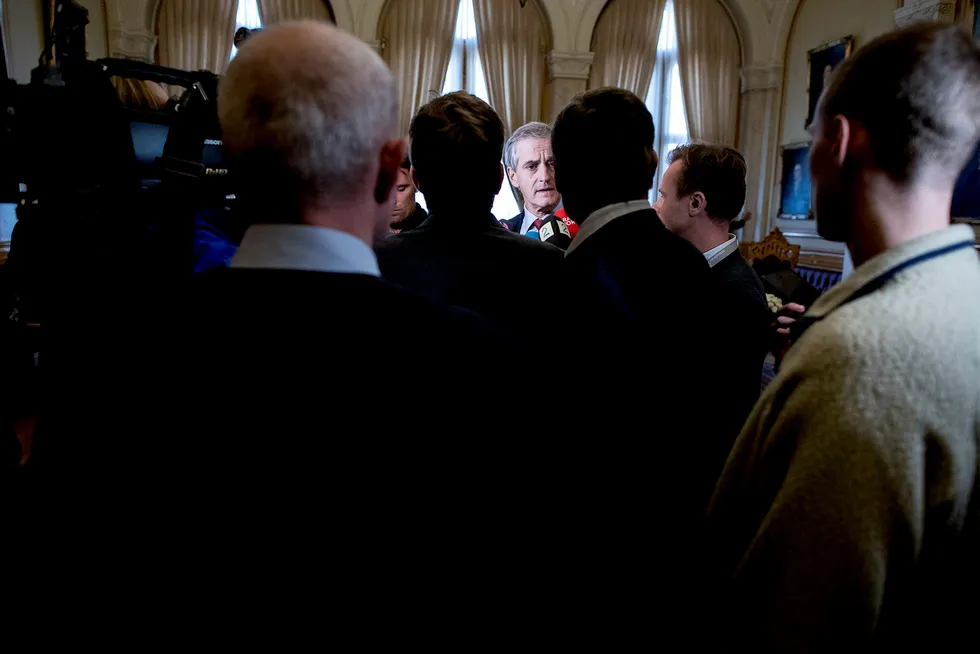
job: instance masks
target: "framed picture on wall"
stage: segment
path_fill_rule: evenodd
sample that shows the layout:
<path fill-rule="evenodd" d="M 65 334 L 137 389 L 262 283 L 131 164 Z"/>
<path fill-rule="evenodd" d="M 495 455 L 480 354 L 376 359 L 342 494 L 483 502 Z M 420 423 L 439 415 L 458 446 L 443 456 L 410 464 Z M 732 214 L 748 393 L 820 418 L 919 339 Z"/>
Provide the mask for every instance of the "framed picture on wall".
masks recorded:
<path fill-rule="evenodd" d="M 810 143 L 798 143 L 782 147 L 781 201 L 779 215 L 779 219 L 802 220 L 810 219 L 810 184 L 809 155 Z"/>
<path fill-rule="evenodd" d="M 851 55 L 853 47 L 853 39 L 850 35 L 841 39 L 822 45 L 808 52 L 808 113 L 804 127 L 809 128 L 815 115 L 817 103 L 829 79 L 831 74 L 844 59 Z"/>

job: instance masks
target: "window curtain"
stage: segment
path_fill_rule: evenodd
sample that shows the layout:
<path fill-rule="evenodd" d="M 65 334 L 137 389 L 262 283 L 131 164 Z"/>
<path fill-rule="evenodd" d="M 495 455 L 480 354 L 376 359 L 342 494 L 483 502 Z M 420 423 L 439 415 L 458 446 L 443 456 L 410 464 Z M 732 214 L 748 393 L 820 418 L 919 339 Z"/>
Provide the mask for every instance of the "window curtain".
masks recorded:
<path fill-rule="evenodd" d="M 229 61 L 235 31 L 238 0 L 210 0 L 204 3 L 193 0 L 162 0 L 158 24 L 159 50 L 159 64 L 183 70 L 209 70 L 216 73 L 223 73 Z"/>
<path fill-rule="evenodd" d="M 473 0 L 478 47 L 486 78 L 490 102 L 500 116 L 508 134 L 525 124 L 542 119 L 544 90 L 547 82 L 546 53 L 550 49 L 548 28 L 539 9 L 533 1 L 522 7 L 519 0 Z"/>
<path fill-rule="evenodd" d="M 259 11 L 263 26 L 268 26 L 293 20 L 309 19 L 333 22 L 331 12 L 324 0 L 257 0 Z"/>
<path fill-rule="evenodd" d="M 689 129 L 692 139 L 734 146 L 737 134 L 740 81 L 740 48 L 735 28 L 725 8 L 716 0 L 674 0 L 678 34 L 678 58 Z"/>
<path fill-rule="evenodd" d="M 609 86 L 627 89 L 641 98 L 647 97 L 657 58 L 657 46 L 666 0 L 611 0 L 601 15 L 593 33 L 592 50 L 595 54 L 590 80 L 590 88 Z"/>
<path fill-rule="evenodd" d="M 411 119 L 420 107 L 441 91 L 452 51 L 459 0 L 389 0 L 380 30 L 384 46 L 383 57 L 393 74 L 400 101 L 399 118 L 402 133 L 407 135 Z"/>

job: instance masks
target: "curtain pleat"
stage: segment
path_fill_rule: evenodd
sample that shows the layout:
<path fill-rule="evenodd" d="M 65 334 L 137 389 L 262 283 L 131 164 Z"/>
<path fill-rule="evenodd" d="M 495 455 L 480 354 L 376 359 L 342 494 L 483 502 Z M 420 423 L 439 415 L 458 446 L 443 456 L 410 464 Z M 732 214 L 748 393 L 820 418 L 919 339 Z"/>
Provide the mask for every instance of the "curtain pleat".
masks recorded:
<path fill-rule="evenodd" d="M 412 117 L 420 107 L 431 99 L 431 91 L 440 94 L 452 51 L 459 0 L 389 0 L 380 30 L 384 46 L 383 57 L 393 74 L 399 97 L 399 119 L 403 134 L 407 134 Z"/>
<path fill-rule="evenodd" d="M 193 0 L 162 0 L 159 17 L 159 61 L 161 65 L 186 70 L 208 70 L 221 74 L 229 62 L 234 35 L 238 0 L 210 0 L 204 3 Z"/>
<path fill-rule="evenodd" d="M 331 14 L 324 0 L 257 0 L 261 19 L 264 26 L 268 26 L 288 21 L 308 19 L 332 22 Z"/>
<path fill-rule="evenodd" d="M 691 139 L 734 146 L 737 134 L 740 85 L 740 49 L 737 34 L 728 13 L 717 0 L 674 0 L 678 37 L 678 61 Z"/>
<path fill-rule="evenodd" d="M 508 133 L 529 122 L 541 120 L 543 112 L 543 94 L 547 82 L 546 53 L 550 49 L 548 28 L 534 0 L 522 8 L 519 0 L 473 0 L 478 47 L 485 75 L 491 104 L 500 116 Z"/>
<path fill-rule="evenodd" d="M 657 58 L 657 46 L 666 0 L 611 0 L 601 15 L 593 34 L 592 49 L 595 54 L 590 79 L 590 89 L 609 86 L 627 89 L 642 99 L 646 99 Z"/>

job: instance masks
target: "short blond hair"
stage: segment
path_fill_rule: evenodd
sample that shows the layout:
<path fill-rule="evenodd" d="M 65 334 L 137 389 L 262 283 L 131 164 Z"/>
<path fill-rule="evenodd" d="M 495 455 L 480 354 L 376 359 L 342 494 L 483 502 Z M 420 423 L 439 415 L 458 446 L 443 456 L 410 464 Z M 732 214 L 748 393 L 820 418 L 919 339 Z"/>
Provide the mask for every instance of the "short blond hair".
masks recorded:
<path fill-rule="evenodd" d="M 304 206 L 342 203 L 375 186 L 370 176 L 379 164 L 379 152 L 386 141 L 397 138 L 397 99 L 392 75 L 376 53 L 360 40 L 323 22 L 305 21 L 277 25 L 253 37 L 230 64 L 219 88 L 219 111 L 224 143 L 242 178 L 241 188 L 252 198 L 270 200 L 278 198 Z"/>

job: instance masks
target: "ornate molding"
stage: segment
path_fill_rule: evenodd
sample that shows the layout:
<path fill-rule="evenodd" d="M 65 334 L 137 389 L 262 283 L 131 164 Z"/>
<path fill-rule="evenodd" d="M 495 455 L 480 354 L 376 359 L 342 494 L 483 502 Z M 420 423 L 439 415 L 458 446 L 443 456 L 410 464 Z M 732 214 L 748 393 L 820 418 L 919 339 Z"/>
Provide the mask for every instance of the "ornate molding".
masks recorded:
<path fill-rule="evenodd" d="M 145 29 L 135 28 L 129 28 L 118 24 L 111 26 L 108 30 L 108 53 L 110 57 L 124 58 L 153 63 L 154 52 L 157 42 L 157 35 Z"/>
<path fill-rule="evenodd" d="M 588 80 L 594 58 L 594 53 L 562 53 L 553 51 L 547 57 L 547 61 L 551 80 L 558 78 Z"/>
<path fill-rule="evenodd" d="M 783 69 L 781 66 L 756 66 L 756 67 L 741 68 L 741 92 L 744 93 L 752 91 L 776 89 L 780 87 L 782 81 Z"/>
<path fill-rule="evenodd" d="M 937 0 L 906 0 L 905 6 L 894 11 L 896 27 L 902 27 L 916 22 L 925 21 L 954 22 L 956 3 Z"/>

